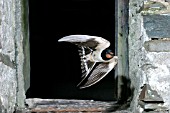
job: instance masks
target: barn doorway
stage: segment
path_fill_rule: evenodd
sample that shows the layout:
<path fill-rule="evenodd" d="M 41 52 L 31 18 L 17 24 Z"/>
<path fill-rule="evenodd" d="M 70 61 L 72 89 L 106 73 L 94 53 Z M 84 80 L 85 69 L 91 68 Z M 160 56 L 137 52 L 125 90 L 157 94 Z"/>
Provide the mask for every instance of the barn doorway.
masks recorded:
<path fill-rule="evenodd" d="M 76 87 L 81 79 L 81 75 L 80 60 L 76 46 L 72 44 L 68 43 L 58 43 L 57 40 L 65 36 L 75 34 L 79 34 L 99 36 L 105 38 L 111 42 L 111 48 L 115 49 L 115 17 L 114 0 L 51 0 L 29 0 L 29 10 L 30 44 L 30 64 L 31 68 L 30 81 L 30 87 L 27 92 L 26 95 L 27 98 L 32 98 L 55 99 L 78 99 L 87 100 L 85 99 L 96 100 L 111 101 L 116 100 L 116 82 L 114 73 L 113 69 L 107 76 L 94 86 L 84 89 L 80 89 Z"/>

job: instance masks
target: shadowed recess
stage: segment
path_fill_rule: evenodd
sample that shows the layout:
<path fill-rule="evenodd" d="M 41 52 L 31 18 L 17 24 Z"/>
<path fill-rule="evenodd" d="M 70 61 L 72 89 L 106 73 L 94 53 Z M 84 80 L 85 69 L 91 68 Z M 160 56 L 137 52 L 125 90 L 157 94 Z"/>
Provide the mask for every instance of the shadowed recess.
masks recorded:
<path fill-rule="evenodd" d="M 30 87 L 26 94 L 27 98 L 62 99 L 77 99 L 110 100 L 116 100 L 116 89 L 115 84 L 114 69 L 103 79 L 98 83 L 91 87 L 84 89 L 80 89 L 76 87 L 81 79 L 81 64 L 77 46 L 66 42 L 58 43 L 57 40 L 63 37 L 68 35 L 79 34 L 99 36 L 104 38 L 110 41 L 112 50 L 114 50 L 114 35 L 115 27 L 114 23 L 115 19 L 114 12 L 114 0 L 51 0 L 29 0 L 29 14 L 30 36 L 30 48 L 31 82 Z"/>

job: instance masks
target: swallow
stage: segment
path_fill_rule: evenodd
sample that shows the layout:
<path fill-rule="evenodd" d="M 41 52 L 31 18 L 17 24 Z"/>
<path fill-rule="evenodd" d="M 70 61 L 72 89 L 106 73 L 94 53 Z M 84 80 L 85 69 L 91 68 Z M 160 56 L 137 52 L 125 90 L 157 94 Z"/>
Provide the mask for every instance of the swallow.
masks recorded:
<path fill-rule="evenodd" d="M 58 42 L 67 42 L 72 43 L 78 46 L 79 49 L 78 50 L 80 56 L 81 64 L 82 75 L 81 78 L 82 78 L 79 84 L 77 85 L 80 89 L 89 87 L 95 84 L 105 77 L 116 65 L 118 62 L 118 56 L 114 56 L 114 53 L 109 49 L 107 48 L 110 46 L 110 42 L 107 40 L 101 37 L 96 36 L 84 35 L 68 35 L 70 36 L 66 36 L 58 40 Z"/>

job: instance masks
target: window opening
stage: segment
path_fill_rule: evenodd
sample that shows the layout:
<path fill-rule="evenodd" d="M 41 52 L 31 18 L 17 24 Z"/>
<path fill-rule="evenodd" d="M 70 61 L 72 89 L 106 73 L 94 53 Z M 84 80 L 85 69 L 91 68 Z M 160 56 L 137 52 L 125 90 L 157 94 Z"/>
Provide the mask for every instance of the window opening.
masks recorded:
<path fill-rule="evenodd" d="M 68 35 L 79 34 L 99 36 L 103 37 L 111 42 L 111 48 L 115 49 L 115 17 L 114 0 L 52 0 L 47 1 L 43 0 L 29 0 L 29 8 L 30 40 L 30 64 L 31 68 L 30 81 L 30 87 L 26 94 L 26 98 L 32 98 L 55 99 L 74 99 L 111 100 L 109 101 L 116 100 L 116 85 L 114 73 L 114 69 L 104 78 L 96 84 L 88 88 L 84 89 L 80 89 L 76 87 L 81 79 L 81 74 L 80 59 L 78 53 L 78 49 L 75 45 L 68 43 L 58 43 L 57 40 L 63 37 Z"/>

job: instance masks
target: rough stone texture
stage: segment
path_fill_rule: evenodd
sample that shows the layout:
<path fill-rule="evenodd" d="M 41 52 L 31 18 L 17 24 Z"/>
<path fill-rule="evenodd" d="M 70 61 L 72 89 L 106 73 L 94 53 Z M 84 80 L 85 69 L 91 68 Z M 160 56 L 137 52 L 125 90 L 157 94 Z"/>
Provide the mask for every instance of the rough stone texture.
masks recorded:
<path fill-rule="evenodd" d="M 163 99 L 165 103 L 164 102 L 164 106 L 166 106 L 169 110 L 170 108 L 170 97 L 169 99 L 170 91 L 170 52 L 158 52 L 160 53 L 154 52 L 149 52 L 147 55 L 147 57 L 150 62 L 150 64 L 147 64 L 146 68 L 144 70 L 147 75 L 148 82 L 153 90 L 156 90 L 158 93 Z"/>
<path fill-rule="evenodd" d="M 141 12 L 139 12 L 140 7 L 144 4 L 140 1 L 130 0 L 129 22 L 129 71 L 129 75 L 131 79 L 132 87 L 135 87 L 134 95 L 133 100 L 131 106 L 133 111 L 137 112 L 144 112 L 145 108 L 141 108 L 143 107 L 139 105 L 139 94 L 141 93 L 141 89 L 144 85 L 145 84 L 149 84 L 151 89 L 155 91 L 159 95 L 160 95 L 164 102 L 164 104 L 160 104 L 159 105 L 159 101 L 155 100 L 154 102 L 158 103 L 157 105 L 160 106 L 156 109 L 158 110 L 159 109 L 161 113 L 161 109 L 164 110 L 170 109 L 170 102 L 169 98 L 170 92 L 169 93 L 170 87 L 170 83 L 169 79 L 170 75 L 170 70 L 169 66 L 170 62 L 170 52 L 165 49 L 165 48 L 170 45 L 166 45 L 169 44 L 168 40 L 161 40 L 163 39 L 165 35 L 161 35 L 161 33 L 155 32 L 153 31 L 155 31 L 158 26 L 159 25 L 154 22 L 148 22 L 147 24 L 152 24 L 150 29 L 152 29 L 152 33 L 154 32 L 154 33 L 155 37 L 151 37 L 153 36 L 146 34 L 148 33 L 147 29 L 144 28 L 144 23 L 146 26 L 144 19 Z M 152 46 L 157 42 L 159 42 L 159 45 L 161 50 L 159 51 L 157 50 L 158 46 Z M 145 105 L 145 107 L 154 107 L 151 101 L 149 104 Z M 148 42 L 153 45 L 150 46 L 152 48 L 147 48 L 146 45 Z M 159 21 L 161 18 L 165 18 L 160 15 L 160 19 L 159 18 L 157 14 L 157 20 L 153 20 L 155 21 Z M 162 39 L 158 40 L 151 40 L 156 37 L 160 37 Z M 163 34 L 168 34 L 163 31 Z M 148 19 L 151 16 L 147 16 Z M 166 24 L 161 24 L 161 26 L 162 26 Z M 152 50 L 153 51 L 149 51 L 147 50 Z M 148 26 L 147 28 L 149 28 L 149 25 Z M 164 17 L 167 18 L 166 16 Z M 165 23 L 167 22 L 166 20 Z M 147 36 L 152 36 L 150 37 Z"/>
<path fill-rule="evenodd" d="M 151 38 L 170 38 L 170 15 L 147 15 L 143 16 L 144 18 L 144 27 L 146 30 L 147 35 Z"/>
<path fill-rule="evenodd" d="M 152 40 L 150 41 L 146 41 L 144 44 L 145 49 L 150 52 L 170 52 L 170 40 Z"/>
<path fill-rule="evenodd" d="M 144 84 L 148 84 L 153 92 L 154 91 L 163 99 L 164 103 L 158 105 L 157 112 L 159 109 L 161 113 L 162 107 L 165 110 L 170 109 L 170 97 L 169 99 L 170 91 L 170 52 L 165 50 L 165 45 L 167 50 L 170 46 L 165 43 L 169 44 L 168 40 L 161 40 L 166 37 L 169 38 L 169 33 L 165 32 L 162 29 L 163 26 L 167 31 L 170 30 L 165 28 L 168 24 L 166 18 L 169 18 L 168 14 L 160 15 L 156 15 L 156 18 L 152 19 L 156 22 L 154 23 L 151 21 L 146 21 L 146 17 L 150 19 L 147 20 L 151 20 L 154 16 L 142 16 L 141 12 L 144 4 L 144 0 L 129 0 L 129 35 L 128 40 L 129 46 L 129 76 L 131 80 L 131 85 L 135 88 L 133 97 L 130 108 L 132 112 L 137 113 L 143 112 L 145 108 L 139 105 L 139 96 L 141 93 L 142 88 Z M 23 4 L 26 4 L 21 0 L 0 0 L 0 113 L 13 113 L 15 107 L 22 108 L 24 109 L 25 90 L 29 87 L 29 54 L 28 50 L 29 48 L 27 26 L 24 22 L 28 23 L 24 15 L 25 11 Z M 157 47 L 152 45 L 151 48 L 146 47 L 146 43 L 154 44 L 156 45 L 152 39 L 154 38 L 162 38 L 157 41 L 160 45 L 161 51 L 157 51 Z M 145 25 L 152 23 L 152 28 L 150 33 L 148 29 L 150 26 L 146 27 Z M 154 107 L 152 103 L 145 105 L 145 107 Z M 161 26 L 159 33 L 154 30 Z M 156 24 L 161 19 L 162 23 Z M 153 100 L 156 102 L 158 100 Z M 164 24 L 164 20 L 166 24 Z"/>
<path fill-rule="evenodd" d="M 141 86 L 145 83 L 146 77 L 144 73 L 140 67 L 146 62 L 146 52 L 144 49 L 143 45 L 146 39 L 144 38 L 145 36 L 144 32 L 141 32 L 145 30 L 144 29 L 142 25 L 142 15 L 140 14 L 140 10 L 143 5 L 143 4 L 142 0 L 138 1 L 134 0 L 130 0 L 129 7 L 129 41 L 128 39 L 129 47 L 129 76 L 131 80 L 132 86 L 135 90 L 134 89 L 134 94 L 133 99 L 131 103 L 132 111 L 137 112 L 141 111 L 140 110 L 138 104 L 138 99 L 140 91 Z"/>
<path fill-rule="evenodd" d="M 15 45 L 14 41 L 15 31 L 15 26 L 14 22 L 15 22 L 14 16 L 15 18 L 14 9 L 15 9 L 14 4 L 14 0 L 1 0 L 0 3 L 0 41 L 1 45 L 0 52 L 0 105 L 1 103 L 0 107 L 1 113 L 12 113 L 14 110 L 15 105 L 16 101 L 16 90 L 17 86 L 16 77 L 16 69 L 14 63 L 15 65 Z"/>
<path fill-rule="evenodd" d="M 23 4 L 22 0 L 0 0 L 0 113 L 12 113 L 15 109 L 15 107 L 24 107 L 25 91 L 24 86 L 25 86 L 23 78 L 23 64 L 25 64 L 25 59 L 28 60 L 26 59 L 28 58 L 24 58 L 25 53 L 24 52 L 27 49 L 23 43 L 28 45 L 28 41 L 24 42 L 23 36 L 24 37 L 26 37 L 26 27 L 28 27 L 23 24 L 25 22 L 24 17 L 24 11 L 23 13 L 21 9 L 23 8 L 22 5 Z M 29 64 L 26 64 L 26 68 L 27 66 Z M 25 34 L 22 33 L 24 32 Z"/>

